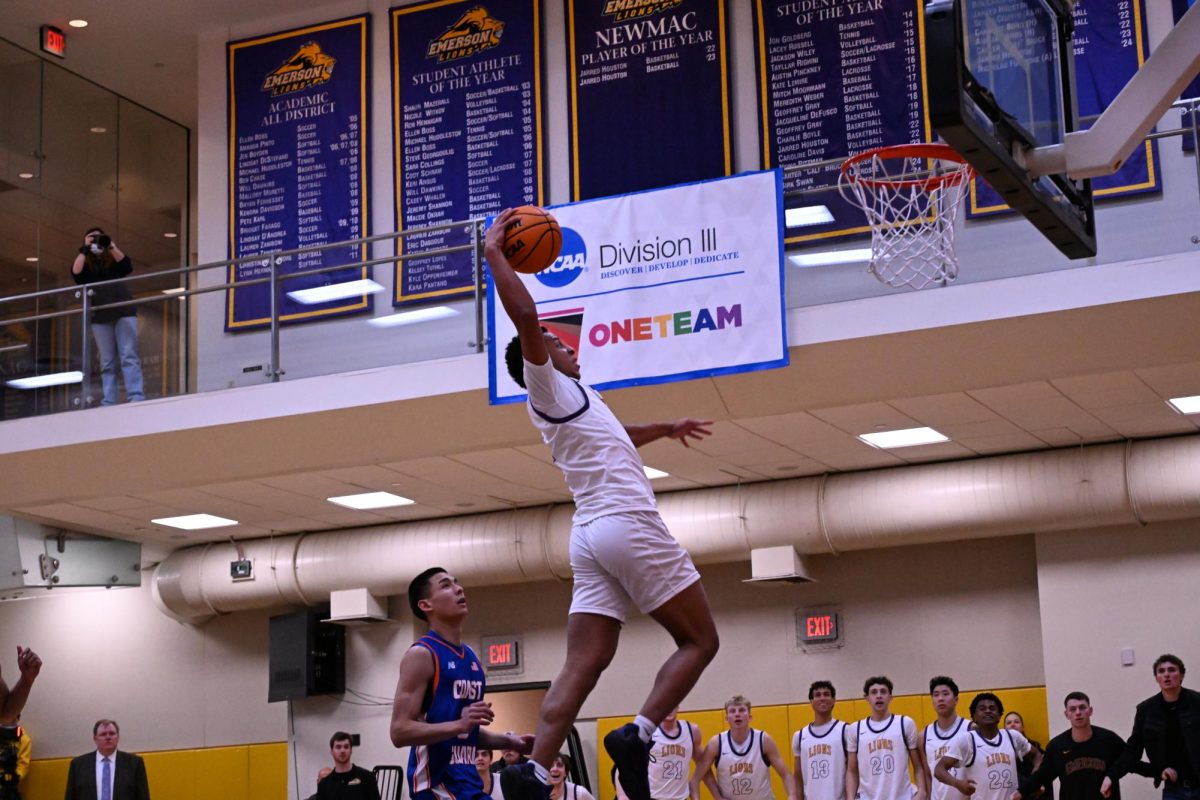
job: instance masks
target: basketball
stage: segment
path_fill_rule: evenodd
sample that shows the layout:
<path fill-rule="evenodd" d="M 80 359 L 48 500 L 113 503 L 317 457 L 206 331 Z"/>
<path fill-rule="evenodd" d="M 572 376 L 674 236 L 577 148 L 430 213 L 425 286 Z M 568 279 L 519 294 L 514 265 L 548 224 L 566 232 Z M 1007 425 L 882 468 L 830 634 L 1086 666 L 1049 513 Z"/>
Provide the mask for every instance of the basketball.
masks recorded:
<path fill-rule="evenodd" d="M 515 209 L 514 214 L 506 226 L 503 248 L 503 253 L 515 271 L 526 274 L 534 274 L 550 266 L 558 256 L 562 245 L 562 232 L 557 220 L 547 210 L 526 204 Z"/>

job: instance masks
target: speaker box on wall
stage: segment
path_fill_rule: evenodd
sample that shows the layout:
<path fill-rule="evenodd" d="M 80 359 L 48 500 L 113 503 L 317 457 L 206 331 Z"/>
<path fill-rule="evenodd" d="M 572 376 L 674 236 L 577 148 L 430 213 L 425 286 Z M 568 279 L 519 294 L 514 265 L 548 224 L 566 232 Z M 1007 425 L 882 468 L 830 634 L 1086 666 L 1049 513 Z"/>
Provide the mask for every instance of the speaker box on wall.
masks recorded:
<path fill-rule="evenodd" d="M 345 684 L 344 628 L 339 625 L 321 622 L 321 611 L 307 609 L 288 614 L 271 617 L 269 621 L 269 702 L 298 699 L 314 695 L 343 693 Z"/>

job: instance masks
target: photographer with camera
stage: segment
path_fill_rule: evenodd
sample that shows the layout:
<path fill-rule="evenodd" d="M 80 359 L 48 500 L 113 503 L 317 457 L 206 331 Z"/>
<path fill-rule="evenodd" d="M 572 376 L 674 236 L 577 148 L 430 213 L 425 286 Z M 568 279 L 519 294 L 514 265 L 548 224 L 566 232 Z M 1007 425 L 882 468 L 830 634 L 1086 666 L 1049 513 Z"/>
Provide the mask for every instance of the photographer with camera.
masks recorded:
<path fill-rule="evenodd" d="M 137 310 L 135 306 L 124 306 L 119 308 L 99 309 L 92 312 L 91 329 L 100 356 L 103 394 L 102 405 L 114 405 L 119 401 L 116 371 L 119 357 L 127 398 L 130 402 L 144 400 L 142 369 L 138 349 L 138 331 Z M 125 277 L 132 272 L 132 262 L 99 227 L 91 227 L 87 233 L 72 266 L 72 275 L 76 283 L 82 285 Z M 133 299 L 128 287 L 124 283 L 96 287 L 93 291 L 92 306 L 99 306 Z"/>
<path fill-rule="evenodd" d="M 26 731 L 15 722 L 13 723 L 0 725 L 0 800 L 21 800 L 20 783 L 27 774 L 31 758 L 31 740 Z"/>

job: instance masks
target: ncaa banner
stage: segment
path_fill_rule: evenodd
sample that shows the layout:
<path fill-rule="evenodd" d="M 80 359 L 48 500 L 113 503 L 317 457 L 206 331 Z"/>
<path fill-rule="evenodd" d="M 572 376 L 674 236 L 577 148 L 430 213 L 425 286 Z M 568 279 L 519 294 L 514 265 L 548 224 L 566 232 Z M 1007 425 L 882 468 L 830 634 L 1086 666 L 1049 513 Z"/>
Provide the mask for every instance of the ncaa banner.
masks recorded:
<path fill-rule="evenodd" d="M 363 15 L 227 44 L 229 152 L 229 256 L 237 258 L 361 238 L 368 229 L 368 185 L 367 144 L 369 18 Z M 281 282 L 277 300 L 281 322 L 290 323 L 369 310 L 372 306 L 370 294 L 306 305 L 292 300 L 288 292 L 370 278 L 368 268 L 354 267 Z M 225 331 L 267 327 L 271 318 L 270 285 L 265 283 L 227 290 Z M 366 260 L 365 244 L 282 257 L 276 264 L 280 276 Z M 230 284 L 270 276 L 270 259 L 264 258 L 229 267 Z"/>
<path fill-rule="evenodd" d="M 543 120 L 540 0 L 433 0 L 391 9 L 392 102 L 397 231 L 494 215 L 506 207 L 544 203 L 545 171 Z M 475 279 L 471 252 L 408 259 L 397 263 L 393 306 L 403 306 L 474 294 Z M 400 252 L 418 253 L 470 243 L 464 227 L 409 235 L 399 241 Z"/>
<path fill-rule="evenodd" d="M 566 0 L 570 131 L 571 199 L 580 200 L 726 176 L 732 173 L 727 0 Z"/>
<path fill-rule="evenodd" d="M 577 351 L 584 382 L 599 389 L 652 384 L 787 366 L 788 361 L 783 290 L 782 173 L 776 170 L 573 204 L 552 209 L 564 232 L 562 250 L 554 264 L 538 274 L 520 276 L 536 302 L 542 325 Z M 516 331 L 492 290 L 489 279 L 487 302 L 489 346 L 489 399 L 492 404 L 523 402 L 527 394 L 507 374 L 503 352 Z"/>

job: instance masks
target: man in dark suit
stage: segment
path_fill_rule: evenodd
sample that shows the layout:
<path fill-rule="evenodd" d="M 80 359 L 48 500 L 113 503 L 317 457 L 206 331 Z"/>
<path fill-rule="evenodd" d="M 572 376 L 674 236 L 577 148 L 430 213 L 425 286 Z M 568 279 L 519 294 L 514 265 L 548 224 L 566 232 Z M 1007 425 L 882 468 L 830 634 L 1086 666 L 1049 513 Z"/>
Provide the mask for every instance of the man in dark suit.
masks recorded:
<path fill-rule="evenodd" d="M 119 726 L 114 720 L 102 719 L 94 724 L 93 733 L 96 750 L 73 759 L 70 764 L 68 773 L 65 800 L 149 800 L 150 796 L 144 762 L 140 756 L 117 750 L 119 735 Z"/>

